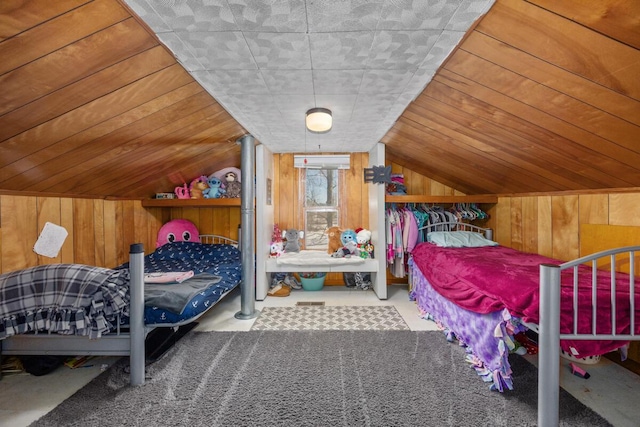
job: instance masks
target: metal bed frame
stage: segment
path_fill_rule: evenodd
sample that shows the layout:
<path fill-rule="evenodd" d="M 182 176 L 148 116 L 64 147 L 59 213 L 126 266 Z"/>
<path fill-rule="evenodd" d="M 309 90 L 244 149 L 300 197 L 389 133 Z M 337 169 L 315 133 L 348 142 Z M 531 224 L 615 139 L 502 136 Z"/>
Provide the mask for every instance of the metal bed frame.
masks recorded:
<path fill-rule="evenodd" d="M 436 231 L 470 231 L 479 233 L 484 235 L 488 240 L 493 240 L 493 230 L 489 228 L 485 228 L 472 224 L 461 222 L 441 222 L 427 225 L 419 228 L 419 231 L 427 230 Z"/>
<path fill-rule="evenodd" d="M 545 264 L 540 265 L 540 319 L 538 325 L 525 325 L 538 331 L 539 358 L 538 377 L 538 426 L 543 427 L 553 427 L 559 425 L 559 380 L 560 340 L 568 339 L 575 340 L 610 340 L 633 341 L 640 340 L 640 331 L 635 331 L 635 252 L 640 251 L 640 246 L 628 246 L 599 252 L 557 265 Z M 616 256 L 628 253 L 630 270 L 629 274 L 630 306 L 630 334 L 616 334 L 616 300 L 615 296 L 617 284 L 615 274 L 611 274 L 611 305 L 612 331 L 608 334 L 596 334 L 596 294 L 594 290 L 591 304 L 593 320 L 590 333 L 578 333 L 575 326 L 572 334 L 560 334 L 560 279 L 562 270 L 573 269 L 574 289 L 577 289 L 577 272 L 580 265 L 591 263 L 592 286 L 595 291 L 597 284 L 596 276 L 598 261 L 610 257 L 610 271 L 616 271 Z M 493 230 L 471 224 L 459 222 L 443 222 L 421 227 L 420 230 L 430 229 L 444 231 L 474 231 L 485 235 L 486 239 L 493 240 Z M 577 313 L 578 299 L 574 291 L 573 307 L 574 315 L 574 324 L 577 325 Z"/>
<path fill-rule="evenodd" d="M 640 340 L 640 331 L 636 332 L 635 327 L 635 252 L 640 251 L 640 246 L 629 246 L 599 252 L 557 265 L 544 264 L 540 266 L 540 303 L 539 348 L 538 397 L 538 425 L 542 427 L 558 426 L 559 420 L 559 366 L 560 348 L 559 343 L 561 339 L 584 340 L 602 339 L 631 341 Z M 630 329 L 628 334 L 620 334 L 616 332 L 616 291 L 617 283 L 615 274 L 611 274 L 611 332 L 607 334 L 596 334 L 596 293 L 597 279 L 596 275 L 598 260 L 610 257 L 610 272 L 616 272 L 616 255 L 629 253 Z M 573 333 L 560 334 L 560 289 L 561 271 L 573 269 L 574 292 L 577 287 L 577 274 L 579 265 L 591 263 L 593 295 L 592 302 L 592 318 L 591 333 L 577 333 L 577 312 L 578 302 L 575 292 L 573 302 L 574 320 L 574 328 Z"/>
<path fill-rule="evenodd" d="M 38 333 L 26 335 L 15 335 L 0 341 L 0 354 L 5 355 L 81 355 L 104 356 L 129 356 L 130 366 L 130 384 L 134 386 L 145 384 L 145 340 L 148 334 L 155 328 L 177 328 L 185 324 L 193 322 L 206 313 L 208 309 L 196 316 L 177 323 L 167 324 L 166 323 L 144 325 L 144 248 L 142 243 L 131 244 L 129 254 L 130 276 L 130 297 L 129 332 L 122 331 L 119 326 L 113 334 L 104 335 L 98 339 L 93 339 L 83 336 Z M 239 246 L 237 241 L 219 235 L 200 235 L 200 241 L 207 244 L 216 243 L 224 243 Z M 231 291 L 227 291 L 218 301 L 225 297 Z"/>

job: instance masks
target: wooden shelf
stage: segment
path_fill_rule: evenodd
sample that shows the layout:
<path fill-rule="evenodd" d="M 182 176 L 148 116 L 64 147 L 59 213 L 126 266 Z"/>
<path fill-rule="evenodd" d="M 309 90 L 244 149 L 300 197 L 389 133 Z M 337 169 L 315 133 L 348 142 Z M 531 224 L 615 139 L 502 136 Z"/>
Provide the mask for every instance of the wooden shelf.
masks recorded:
<path fill-rule="evenodd" d="M 411 195 L 385 195 L 385 203 L 498 203 L 498 197 L 490 195 L 450 196 Z"/>
<path fill-rule="evenodd" d="M 146 199 L 142 200 L 142 206 L 145 207 L 237 207 L 241 206 L 241 198 L 218 198 L 214 199 Z"/>

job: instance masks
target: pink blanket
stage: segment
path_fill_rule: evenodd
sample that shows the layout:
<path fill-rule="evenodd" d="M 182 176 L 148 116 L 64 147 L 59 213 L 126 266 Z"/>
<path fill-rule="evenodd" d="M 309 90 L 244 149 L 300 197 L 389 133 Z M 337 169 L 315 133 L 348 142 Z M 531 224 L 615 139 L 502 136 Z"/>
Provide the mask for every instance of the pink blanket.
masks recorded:
<path fill-rule="evenodd" d="M 539 323 L 539 266 L 543 263 L 559 265 L 562 261 L 535 254 L 525 253 L 501 246 L 473 248 L 444 248 L 428 243 L 421 243 L 412 252 L 414 262 L 433 287 L 446 298 L 467 310 L 484 314 L 507 308 L 511 314 L 526 322 Z M 611 333 L 610 272 L 598 271 L 597 333 Z M 578 332 L 586 333 L 591 331 L 591 269 L 582 265 L 579 271 L 579 299 Z M 619 333 L 628 333 L 630 321 L 629 296 L 629 275 L 618 273 L 617 278 L 617 300 L 616 328 Z M 573 290 L 572 273 L 567 271 L 562 274 L 561 305 L 561 333 L 571 333 L 573 326 L 573 313 L 572 302 Z M 571 342 L 571 347 L 578 348 L 580 357 L 603 353 L 620 347 L 621 342 L 599 342 L 596 349 L 593 342 Z M 636 307 L 640 307 L 640 284 L 635 284 Z M 636 314 L 636 331 L 640 330 L 640 315 Z"/>

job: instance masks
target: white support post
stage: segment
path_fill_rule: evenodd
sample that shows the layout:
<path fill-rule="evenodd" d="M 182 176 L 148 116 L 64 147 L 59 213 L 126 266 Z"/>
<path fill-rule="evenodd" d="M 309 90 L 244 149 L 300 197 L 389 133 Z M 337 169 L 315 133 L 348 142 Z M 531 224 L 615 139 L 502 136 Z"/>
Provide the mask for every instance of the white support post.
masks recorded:
<path fill-rule="evenodd" d="M 386 300 L 388 297 L 387 293 L 386 270 L 385 249 L 386 245 L 385 222 L 385 188 L 384 184 L 372 184 L 368 184 L 369 190 L 368 205 L 369 203 L 369 228 L 372 233 L 371 241 L 374 246 L 375 254 L 374 260 L 378 265 L 377 271 L 372 273 L 373 289 L 380 300 Z M 378 166 L 385 166 L 385 146 L 381 143 L 377 143 L 369 153 L 369 167 Z"/>

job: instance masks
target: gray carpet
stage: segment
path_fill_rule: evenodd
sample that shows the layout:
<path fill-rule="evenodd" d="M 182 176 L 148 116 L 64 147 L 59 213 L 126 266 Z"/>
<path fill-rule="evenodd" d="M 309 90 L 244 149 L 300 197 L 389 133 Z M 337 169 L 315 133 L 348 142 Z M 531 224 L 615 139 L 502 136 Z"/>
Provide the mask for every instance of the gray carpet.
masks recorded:
<path fill-rule="evenodd" d="M 282 307 L 266 307 L 262 309 L 259 316 L 252 326 L 251 330 L 406 330 L 410 329 L 402 317 L 394 306 L 304 306 Z"/>
<path fill-rule="evenodd" d="M 148 367 L 147 382 L 141 387 L 128 387 L 128 378 L 123 372 L 124 358 L 32 426 L 145 426 L 154 425 L 177 426 L 520 426 L 536 425 L 536 368 L 518 356 L 512 356 L 516 390 L 504 393 L 492 392 L 464 362 L 464 350 L 457 345 L 447 343 L 441 332 L 379 331 L 250 331 L 246 332 L 191 332 L 158 361 Z M 562 390 L 560 419 L 563 426 L 605 426 L 609 424 Z"/>

